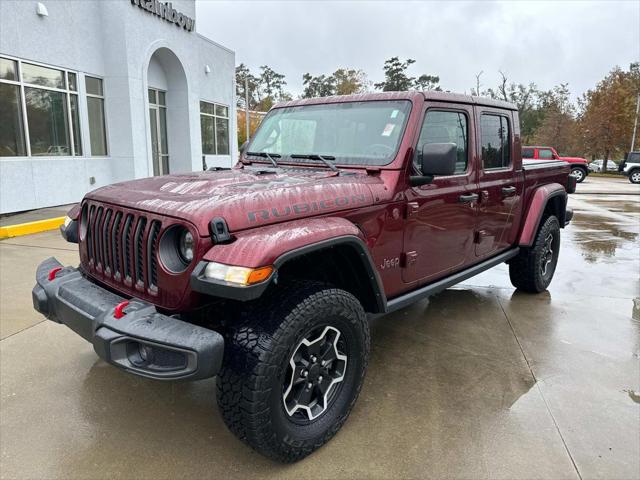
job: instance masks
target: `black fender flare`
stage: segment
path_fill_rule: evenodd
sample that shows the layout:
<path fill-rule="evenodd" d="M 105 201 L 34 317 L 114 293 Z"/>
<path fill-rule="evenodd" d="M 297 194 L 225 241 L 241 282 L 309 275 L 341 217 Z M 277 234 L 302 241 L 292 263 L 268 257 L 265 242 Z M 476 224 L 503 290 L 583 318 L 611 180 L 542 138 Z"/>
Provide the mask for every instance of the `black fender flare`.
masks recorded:
<path fill-rule="evenodd" d="M 350 235 L 346 235 L 328 239 L 301 247 L 287 252 L 278 257 L 274 263 L 275 268 L 279 268 L 289 261 L 293 260 L 301 256 L 338 246 L 347 246 L 353 249 L 358 256 L 359 261 L 366 272 L 368 277 L 368 283 L 375 301 L 376 309 L 373 313 L 383 313 L 387 311 L 387 301 L 381 279 L 374 265 L 373 260 L 367 247 L 361 239 L 355 236 Z"/>

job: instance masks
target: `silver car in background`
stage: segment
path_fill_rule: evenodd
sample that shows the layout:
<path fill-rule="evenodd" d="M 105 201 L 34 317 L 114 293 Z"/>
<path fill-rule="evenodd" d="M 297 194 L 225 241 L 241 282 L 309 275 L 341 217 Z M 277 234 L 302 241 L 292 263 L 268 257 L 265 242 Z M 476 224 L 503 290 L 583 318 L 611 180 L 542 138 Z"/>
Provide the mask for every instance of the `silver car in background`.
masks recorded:
<path fill-rule="evenodd" d="M 591 172 L 598 173 L 603 173 L 603 166 L 604 160 L 599 159 L 593 161 L 588 164 L 588 167 Z M 618 172 L 618 163 L 612 160 L 608 160 L 607 163 L 607 169 L 606 167 L 607 172 Z"/>

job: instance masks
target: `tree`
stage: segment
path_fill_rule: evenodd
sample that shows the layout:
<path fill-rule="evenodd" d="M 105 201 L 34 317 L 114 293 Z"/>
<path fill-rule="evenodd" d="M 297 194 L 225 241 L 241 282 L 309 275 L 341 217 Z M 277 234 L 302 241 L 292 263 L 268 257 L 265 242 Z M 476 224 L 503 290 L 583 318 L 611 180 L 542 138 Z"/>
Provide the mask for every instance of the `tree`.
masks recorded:
<path fill-rule="evenodd" d="M 507 75 L 503 71 L 499 71 L 501 78 L 499 85 L 495 88 L 489 88 L 483 91 L 480 90 L 480 77 L 484 71 L 482 71 L 476 75 L 476 88 L 471 90 L 473 95 L 486 96 L 492 98 L 510 102 L 516 104 L 518 108 L 521 128 L 522 143 L 527 144 L 533 143 L 535 134 L 544 119 L 545 111 L 541 104 L 542 93 L 533 82 L 527 85 L 519 83 L 509 82 Z"/>
<path fill-rule="evenodd" d="M 557 151 L 562 155 L 570 154 L 575 152 L 577 148 L 575 138 L 576 132 L 575 109 L 574 105 L 570 102 L 570 92 L 567 84 L 565 83 L 557 86 L 550 90 L 539 93 L 539 110 L 541 110 L 542 119 L 533 136 L 533 142 L 538 144 L 554 146 Z"/>
<path fill-rule="evenodd" d="M 285 76 L 275 71 L 267 65 L 260 66 L 261 72 L 259 79 L 260 83 L 260 87 L 264 95 L 260 98 L 259 106 L 260 110 L 265 111 L 271 108 L 274 103 L 282 98 L 285 93 L 284 90 L 284 86 L 286 85 Z"/>
<path fill-rule="evenodd" d="M 329 76 L 321 75 L 315 77 L 308 73 L 304 73 L 303 78 L 304 92 L 303 90 L 302 98 L 307 98 L 331 96 L 336 94 L 336 80 L 334 76 L 330 75 Z"/>
<path fill-rule="evenodd" d="M 581 143 L 585 151 L 592 156 L 602 156 L 604 163 L 602 171 L 606 171 L 607 160 L 613 156 L 622 156 L 629 149 L 633 128 L 637 96 L 640 92 L 640 64 L 632 63 L 627 71 L 616 67 L 602 80 L 592 90 L 588 90 L 581 98 L 579 103 L 580 111 L 578 123 Z"/>
<path fill-rule="evenodd" d="M 424 91 L 433 90 L 440 91 L 441 89 L 438 84 L 439 82 L 439 77 L 430 75 L 423 74 L 417 78 L 414 82 L 414 89 Z"/>
<path fill-rule="evenodd" d="M 313 76 L 307 72 L 303 76 L 303 80 L 304 90 L 301 98 L 307 98 L 328 96 L 335 95 L 347 95 L 365 92 L 368 85 L 366 74 L 361 70 L 339 68 L 332 75 L 325 75 Z"/>
<path fill-rule="evenodd" d="M 471 94 L 475 96 L 480 96 L 481 92 L 480 87 L 481 87 L 480 78 L 484 72 L 482 69 L 478 74 L 475 75 L 476 81 L 476 86 L 475 91 L 472 87 L 471 92 Z"/>
<path fill-rule="evenodd" d="M 385 81 L 373 85 L 378 89 L 385 91 L 405 91 L 417 89 L 440 90 L 439 84 L 439 77 L 428 75 L 421 75 L 418 79 L 407 75 L 407 70 L 411 65 L 415 63 L 415 59 L 409 59 L 402 61 L 397 57 L 393 57 L 385 61 L 384 65 Z"/>
<path fill-rule="evenodd" d="M 338 68 L 333 74 L 336 84 L 335 95 L 348 95 L 366 92 L 370 84 L 364 71 L 360 70 L 352 69 Z"/>
<path fill-rule="evenodd" d="M 256 76 L 252 75 L 248 67 L 242 63 L 237 66 L 235 71 L 236 77 L 236 94 L 238 107 L 243 108 L 245 107 L 245 80 L 247 81 L 249 89 L 249 109 L 254 110 L 258 102 L 258 96 L 259 80 Z"/>
<path fill-rule="evenodd" d="M 251 73 L 250 69 L 242 63 L 236 67 L 236 87 L 237 105 L 241 108 L 245 108 L 245 80 L 247 80 L 249 89 L 249 110 L 267 111 L 277 101 L 284 101 L 292 99 L 289 93 L 284 91 L 284 87 L 286 83 L 284 75 L 276 72 L 270 67 L 265 65 L 260 67 L 261 73 L 257 76 Z"/>

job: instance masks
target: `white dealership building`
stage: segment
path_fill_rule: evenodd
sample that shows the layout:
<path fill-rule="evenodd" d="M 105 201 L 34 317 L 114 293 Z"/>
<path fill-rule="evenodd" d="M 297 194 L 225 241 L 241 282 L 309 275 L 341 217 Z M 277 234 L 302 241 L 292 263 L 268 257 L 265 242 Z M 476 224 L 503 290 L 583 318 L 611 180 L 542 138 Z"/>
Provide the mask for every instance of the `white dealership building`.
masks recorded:
<path fill-rule="evenodd" d="M 156 0 L 0 0 L 0 214 L 76 202 L 90 190 L 115 182 L 154 175 L 202 170 L 204 161 L 209 166 L 230 166 L 238 153 L 235 121 L 234 52 L 197 33 L 195 0 L 174 0 L 167 2 Z"/>

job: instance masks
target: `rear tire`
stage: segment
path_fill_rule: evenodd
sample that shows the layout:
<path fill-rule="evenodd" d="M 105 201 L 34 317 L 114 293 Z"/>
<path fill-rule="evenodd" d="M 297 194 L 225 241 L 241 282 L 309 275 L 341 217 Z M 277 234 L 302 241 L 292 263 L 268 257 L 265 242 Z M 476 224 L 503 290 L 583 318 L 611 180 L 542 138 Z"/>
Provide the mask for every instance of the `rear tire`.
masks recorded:
<path fill-rule="evenodd" d="M 278 287 L 279 291 L 260 301 L 240 324 L 229 327 L 225 340 L 225 355 L 222 368 L 217 380 L 217 401 L 224 420 L 232 432 L 258 452 L 274 460 L 289 463 L 300 460 L 319 448 L 334 436 L 346 420 L 360 392 L 368 360 L 370 344 L 368 322 L 362 306 L 354 296 L 345 291 L 314 282 L 300 282 Z"/>
<path fill-rule="evenodd" d="M 511 260 L 509 264 L 510 279 L 513 286 L 522 291 L 533 293 L 539 293 L 547 289 L 553 277 L 559 256 L 560 240 L 560 231 L 558 219 L 554 216 L 543 217 L 542 222 L 532 246 L 528 248 L 522 248 L 518 255 Z"/>
<path fill-rule="evenodd" d="M 578 167 L 574 167 L 573 169 L 572 167 L 570 174 L 576 178 L 576 183 L 582 183 L 585 179 L 587 175 L 586 171 L 582 168 Z"/>
<path fill-rule="evenodd" d="M 632 170 L 629 174 L 629 181 L 632 183 L 636 184 L 640 183 L 640 169 L 635 169 L 637 170 Z"/>

